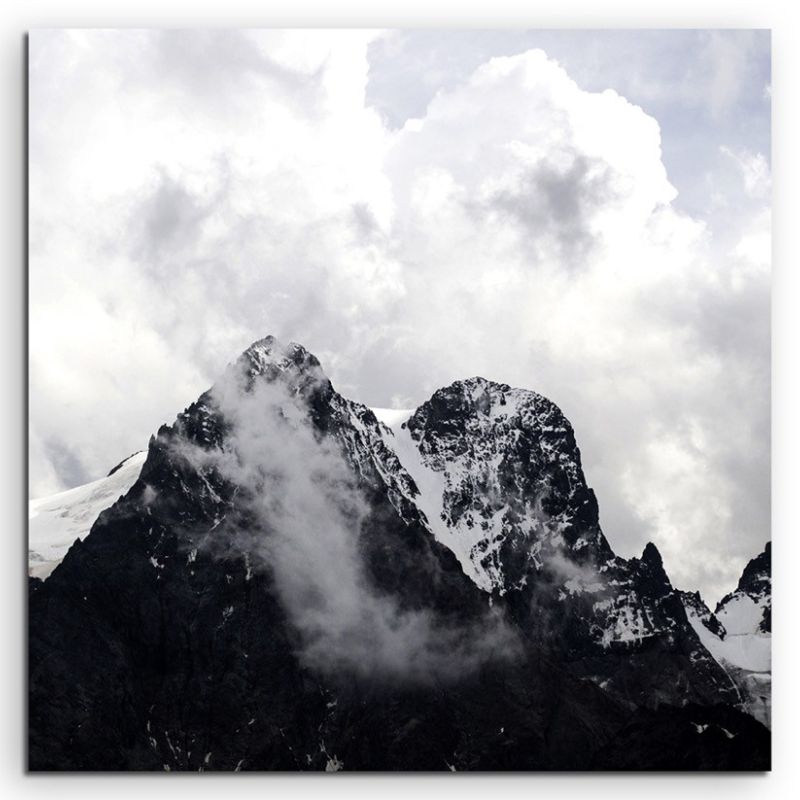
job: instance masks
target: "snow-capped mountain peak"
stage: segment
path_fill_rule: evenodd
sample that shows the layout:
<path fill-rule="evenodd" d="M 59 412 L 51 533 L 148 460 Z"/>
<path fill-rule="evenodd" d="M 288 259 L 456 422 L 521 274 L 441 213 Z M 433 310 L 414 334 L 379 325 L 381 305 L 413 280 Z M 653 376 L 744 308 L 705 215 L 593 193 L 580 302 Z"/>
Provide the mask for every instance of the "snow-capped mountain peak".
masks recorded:
<path fill-rule="evenodd" d="M 260 378 L 270 381 L 278 379 L 289 385 L 292 393 L 305 396 L 319 390 L 330 391 L 330 382 L 323 371 L 318 359 L 301 345 L 294 342 L 282 343 L 273 336 L 268 336 L 255 342 L 243 352 L 234 364 L 229 367 L 228 376 L 232 372 L 240 379 L 250 381 Z"/>
<path fill-rule="evenodd" d="M 537 393 L 476 377 L 456 382 L 437 391 L 394 432 L 394 445 L 399 459 L 420 489 L 419 503 L 435 536 L 455 553 L 467 574 L 484 590 L 504 592 L 526 580 L 531 566 L 541 565 L 544 554 L 566 548 L 585 549 L 585 555 L 602 561 L 611 554 L 597 523 L 596 501 L 583 476 L 579 453 L 570 424 L 553 403 Z"/>

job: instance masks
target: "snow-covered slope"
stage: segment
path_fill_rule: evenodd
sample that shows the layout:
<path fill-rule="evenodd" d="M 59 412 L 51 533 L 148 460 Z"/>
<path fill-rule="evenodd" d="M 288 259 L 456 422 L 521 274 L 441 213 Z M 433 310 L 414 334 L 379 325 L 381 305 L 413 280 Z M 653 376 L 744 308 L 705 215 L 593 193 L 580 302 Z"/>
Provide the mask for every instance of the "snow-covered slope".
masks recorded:
<path fill-rule="evenodd" d="M 771 546 L 768 542 L 764 551 L 748 563 L 736 590 L 721 600 L 713 615 L 698 593 L 681 593 L 688 619 L 704 646 L 728 673 L 737 685 L 743 707 L 760 721 L 770 726 L 771 693 Z"/>
<path fill-rule="evenodd" d="M 378 408 L 374 407 L 370 409 L 375 415 L 377 419 L 389 428 L 396 432 L 399 430 L 403 423 L 407 421 L 413 412 L 413 409 Z"/>
<path fill-rule="evenodd" d="M 29 501 L 29 575 L 45 580 L 63 558 L 75 540 L 85 538 L 101 511 L 109 507 L 136 482 L 147 455 L 146 450 L 132 455 L 124 461 L 107 476 L 87 484 L 51 496 Z"/>

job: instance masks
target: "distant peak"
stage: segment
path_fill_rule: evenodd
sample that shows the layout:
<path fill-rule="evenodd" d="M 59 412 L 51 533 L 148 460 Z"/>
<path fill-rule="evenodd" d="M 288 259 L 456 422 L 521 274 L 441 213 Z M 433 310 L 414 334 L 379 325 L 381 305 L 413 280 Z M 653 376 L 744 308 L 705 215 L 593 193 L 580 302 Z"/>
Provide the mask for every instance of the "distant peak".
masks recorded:
<path fill-rule="evenodd" d="M 771 592 L 771 542 L 767 542 L 763 551 L 748 562 L 744 569 L 737 586 L 737 591 L 746 593 L 754 597 L 759 597 Z"/>

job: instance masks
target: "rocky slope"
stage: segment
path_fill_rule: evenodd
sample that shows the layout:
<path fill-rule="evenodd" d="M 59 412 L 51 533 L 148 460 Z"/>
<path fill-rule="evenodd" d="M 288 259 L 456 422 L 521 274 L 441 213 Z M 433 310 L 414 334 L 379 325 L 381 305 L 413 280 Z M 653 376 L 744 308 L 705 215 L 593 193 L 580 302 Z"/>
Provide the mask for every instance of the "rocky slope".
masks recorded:
<path fill-rule="evenodd" d="M 572 428 L 556 406 L 537 394 L 475 378 L 441 389 L 401 426 L 387 427 L 371 410 L 336 393 L 313 354 L 267 337 L 249 348 L 214 387 L 151 440 L 141 474 L 125 496 L 99 515 L 88 536 L 73 545 L 46 581 L 30 579 L 30 762 L 33 769 L 614 769 L 767 769 L 769 762 L 769 731 L 737 710 L 738 688 L 702 642 L 652 545 L 637 559 L 618 559 L 599 528 L 596 498 L 585 482 Z"/>

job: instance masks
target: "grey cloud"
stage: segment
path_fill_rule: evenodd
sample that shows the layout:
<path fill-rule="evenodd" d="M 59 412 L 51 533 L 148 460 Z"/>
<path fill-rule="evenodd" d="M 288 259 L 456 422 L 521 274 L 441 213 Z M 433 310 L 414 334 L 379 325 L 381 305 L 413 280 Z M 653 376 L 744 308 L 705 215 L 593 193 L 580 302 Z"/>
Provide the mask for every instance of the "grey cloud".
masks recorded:
<path fill-rule="evenodd" d="M 380 228 L 374 214 L 367 203 L 357 203 L 352 206 L 352 213 L 355 231 L 360 239 L 366 242 L 373 242 L 380 239 Z"/>
<path fill-rule="evenodd" d="M 156 187 L 150 196 L 143 201 L 135 210 L 132 215 L 141 225 L 141 233 L 132 249 L 133 253 L 145 266 L 155 269 L 158 265 L 157 259 L 174 256 L 176 250 L 180 251 L 198 236 L 200 226 L 211 210 L 210 206 L 201 204 L 181 183 L 173 179 L 162 171 Z"/>
<path fill-rule="evenodd" d="M 44 454 L 56 471 L 68 485 L 77 486 L 88 482 L 99 477 L 90 474 L 67 442 L 51 437 L 43 442 Z"/>
<path fill-rule="evenodd" d="M 180 93 L 181 100 L 187 104 L 187 111 L 194 109 L 213 114 L 240 113 L 247 110 L 242 104 L 247 102 L 242 84 L 251 89 L 253 83 L 265 83 L 262 90 L 279 93 L 283 101 L 297 113 L 314 115 L 322 98 L 320 84 L 322 69 L 310 74 L 285 67 L 259 49 L 249 33 L 235 30 L 169 30 L 156 32 L 152 44 L 153 50 L 152 69 L 158 80 L 171 81 Z M 264 32 L 275 37 L 277 32 Z"/>
<path fill-rule="evenodd" d="M 614 202 L 617 198 L 609 168 L 601 161 L 573 152 L 569 167 L 559 169 L 547 163 L 541 163 L 529 168 L 515 187 L 499 190 L 484 204 L 479 204 L 473 213 L 495 211 L 515 221 L 521 230 L 523 246 L 533 259 L 541 261 L 549 256 L 566 269 L 578 269 L 584 266 L 590 252 L 598 242 L 590 223 L 598 208 Z"/>

